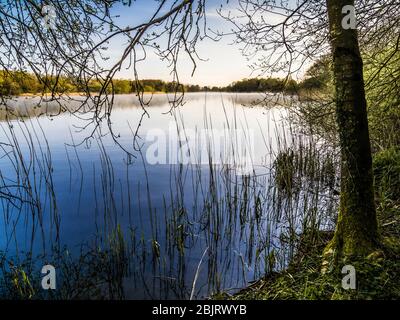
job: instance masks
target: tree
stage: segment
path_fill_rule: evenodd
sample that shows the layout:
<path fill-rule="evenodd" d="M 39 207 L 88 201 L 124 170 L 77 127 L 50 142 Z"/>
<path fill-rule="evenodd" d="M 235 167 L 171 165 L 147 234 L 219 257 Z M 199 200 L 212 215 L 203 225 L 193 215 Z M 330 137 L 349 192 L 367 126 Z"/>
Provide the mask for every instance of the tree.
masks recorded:
<path fill-rule="evenodd" d="M 335 235 L 325 251 L 327 256 L 333 253 L 335 257 L 349 257 L 355 255 L 366 256 L 378 247 L 378 238 L 371 164 L 371 151 L 368 128 L 366 102 L 363 75 L 363 65 L 358 40 L 365 47 L 376 46 L 378 42 L 381 49 L 389 43 L 398 40 L 399 18 L 393 14 L 400 6 L 397 1 L 387 0 L 377 2 L 365 1 L 336 0 L 320 1 L 307 0 L 289 1 L 238 0 L 237 10 L 219 11 L 220 15 L 232 23 L 237 43 L 241 45 L 243 54 L 255 61 L 252 69 L 262 75 L 286 72 L 287 80 L 309 63 L 317 61 L 327 56 L 331 56 L 334 71 L 336 115 L 342 157 L 340 207 Z M 354 28 L 342 28 L 342 20 L 347 17 L 349 7 L 344 6 L 352 6 L 358 14 L 358 31 Z"/>
<path fill-rule="evenodd" d="M 367 255 L 376 249 L 378 244 L 378 236 L 373 184 L 372 165 L 372 160 L 368 126 L 367 113 L 363 74 L 363 64 L 359 48 L 357 30 L 352 28 L 343 28 L 342 24 L 343 18 L 342 8 L 349 5 L 354 7 L 354 0 L 327 0 L 327 4 L 329 21 L 330 39 L 332 50 L 336 96 L 336 114 L 340 140 L 341 152 L 341 181 L 340 208 L 335 235 L 325 252 L 330 253 L 336 250 L 345 256 L 362 255 Z"/>
<path fill-rule="evenodd" d="M 305 79 L 300 84 L 301 88 L 313 90 L 314 89 L 323 91 L 329 89 L 329 84 L 332 78 L 333 78 L 331 70 L 331 58 L 329 54 L 316 61 L 307 71 L 305 75 Z"/>

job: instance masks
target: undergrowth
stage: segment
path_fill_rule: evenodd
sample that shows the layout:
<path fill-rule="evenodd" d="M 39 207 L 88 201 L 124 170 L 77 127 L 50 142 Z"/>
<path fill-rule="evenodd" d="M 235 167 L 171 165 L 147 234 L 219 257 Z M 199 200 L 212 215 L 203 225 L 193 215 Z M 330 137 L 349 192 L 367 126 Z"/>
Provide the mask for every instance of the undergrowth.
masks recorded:
<path fill-rule="evenodd" d="M 243 300 L 265 299 L 326 300 L 330 299 L 339 300 L 355 299 L 359 300 L 380 299 L 400 299 L 400 293 L 400 236 L 400 151 L 395 148 L 390 148 L 374 155 L 374 171 L 378 221 L 380 230 L 382 251 L 375 255 L 362 259 L 353 260 L 340 263 L 332 270 L 326 273 L 321 273 L 322 253 L 324 248 L 333 235 L 333 232 L 313 230 L 304 232 L 297 245 L 297 253 L 286 270 L 279 272 L 272 272 L 232 296 L 222 292 L 212 297 L 216 299 L 226 299 Z M 356 273 L 356 289 L 346 289 L 342 288 L 342 279 L 348 274 L 341 271 L 345 264 L 354 266 Z"/>

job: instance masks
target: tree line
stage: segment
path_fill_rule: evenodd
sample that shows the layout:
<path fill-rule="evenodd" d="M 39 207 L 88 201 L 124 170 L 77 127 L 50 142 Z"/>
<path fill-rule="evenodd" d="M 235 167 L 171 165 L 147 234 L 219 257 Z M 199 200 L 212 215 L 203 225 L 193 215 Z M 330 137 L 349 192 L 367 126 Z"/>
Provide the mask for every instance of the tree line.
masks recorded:
<path fill-rule="evenodd" d="M 188 84 L 180 84 L 176 82 L 169 82 L 158 79 L 145 79 L 138 82 L 132 80 L 120 79 L 114 79 L 108 87 L 108 92 L 114 91 L 115 94 L 130 94 L 140 91 L 156 93 L 157 92 L 165 93 L 172 92 L 203 92 L 207 91 L 212 92 L 284 92 L 288 94 L 294 94 L 302 89 L 320 89 L 321 83 L 320 74 L 314 75 L 311 71 L 303 81 L 299 82 L 292 79 L 270 78 L 256 78 L 244 79 L 234 82 L 227 86 L 204 86 Z M 69 77 L 38 77 L 33 74 L 21 71 L 8 71 L 0 70 L 0 94 L 4 95 L 17 96 L 23 94 L 36 94 L 53 92 L 60 93 L 69 93 L 84 92 L 87 87 L 91 92 L 99 92 L 103 85 L 101 81 L 97 80 L 91 80 L 86 83 L 82 83 Z"/>

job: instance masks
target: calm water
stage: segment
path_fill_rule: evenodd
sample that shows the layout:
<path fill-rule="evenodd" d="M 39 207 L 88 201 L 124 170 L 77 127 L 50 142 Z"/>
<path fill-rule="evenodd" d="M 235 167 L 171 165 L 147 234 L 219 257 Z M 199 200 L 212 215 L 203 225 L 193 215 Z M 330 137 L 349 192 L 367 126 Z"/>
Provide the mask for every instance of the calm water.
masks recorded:
<path fill-rule="evenodd" d="M 89 121 L 66 113 L 56 115 L 51 104 L 42 107 L 55 115 L 7 122 L 2 119 L 0 131 L 1 154 L 0 160 L 2 192 L 9 196 L 1 198 L 0 235 L 0 248 L 9 257 L 21 257 L 32 251 L 34 256 L 46 254 L 42 261 L 59 266 L 53 255 L 54 248 L 66 248 L 75 259 L 86 250 L 112 247 L 120 229 L 124 239 L 124 248 L 129 267 L 122 280 L 123 293 L 125 298 L 175 298 L 204 297 L 219 290 L 240 288 L 263 273 L 265 269 L 264 258 L 274 241 L 271 237 L 280 225 L 269 220 L 270 211 L 259 204 L 268 202 L 268 178 L 271 155 L 277 151 L 277 136 L 285 136 L 283 117 L 286 113 L 281 109 L 242 106 L 262 96 L 251 94 L 186 94 L 184 105 L 172 110 L 166 95 L 155 95 L 138 130 L 137 139 L 132 137 L 143 114 L 135 96 L 127 95 L 117 96 L 111 119 L 118 144 L 110 137 L 108 126 L 104 122 L 91 139 L 87 139 L 93 127 L 81 130 Z M 11 104 L 21 113 L 30 114 L 35 102 L 33 98 L 21 98 Z"/>

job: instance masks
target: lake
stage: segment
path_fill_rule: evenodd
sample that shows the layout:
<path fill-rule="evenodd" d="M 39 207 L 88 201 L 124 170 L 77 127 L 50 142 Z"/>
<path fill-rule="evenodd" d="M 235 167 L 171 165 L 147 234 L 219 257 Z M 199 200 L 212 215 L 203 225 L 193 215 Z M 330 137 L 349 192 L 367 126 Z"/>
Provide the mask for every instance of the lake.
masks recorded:
<path fill-rule="evenodd" d="M 0 219 L 0 249 L 9 260 L 23 262 L 34 276 L 40 278 L 40 267 L 46 263 L 56 267 L 58 290 L 68 298 L 86 296 L 90 298 L 100 297 L 136 299 L 174 299 L 203 298 L 223 290 L 232 293 L 271 270 L 285 267 L 287 253 L 282 251 L 281 234 L 283 229 L 298 222 L 276 214 L 271 179 L 271 166 L 279 150 L 292 144 L 292 132 L 286 122 L 287 109 L 271 105 L 267 108 L 253 103 L 265 97 L 259 94 L 186 93 L 183 105 L 172 109 L 166 94 L 154 94 L 145 114 L 134 95 L 116 95 L 109 124 L 103 120 L 95 130 L 89 113 L 72 114 L 58 111 L 58 106 L 51 102 L 38 104 L 38 98 L 18 98 L 10 104 L 14 113 L 25 116 L 22 121 L 10 116 L 7 122 L 4 110 L 0 111 L 1 119 L 0 184 L 2 212 Z M 86 290 L 71 290 L 72 287 L 90 288 Z"/>

